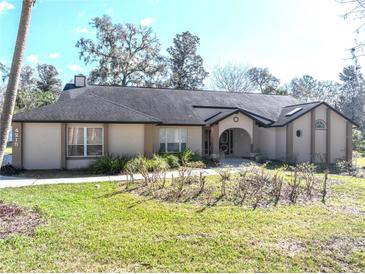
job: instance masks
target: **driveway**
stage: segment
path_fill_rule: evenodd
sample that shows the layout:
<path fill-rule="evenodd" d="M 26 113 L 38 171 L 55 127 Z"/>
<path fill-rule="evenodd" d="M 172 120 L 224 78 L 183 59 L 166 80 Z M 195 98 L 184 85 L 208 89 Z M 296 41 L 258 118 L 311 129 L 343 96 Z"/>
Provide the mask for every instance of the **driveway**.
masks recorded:
<path fill-rule="evenodd" d="M 68 178 L 42 179 L 34 179 L 9 176 L 0 176 L 0 188 L 16 187 L 20 187 L 38 185 L 64 184 L 94 183 L 103 182 L 120 182 L 127 181 L 127 175 L 119 175 L 115 176 L 110 176 L 90 177 Z M 213 169 L 197 169 L 192 171 L 192 175 L 199 175 L 202 171 L 203 176 L 216 175 L 219 173 Z M 179 177 L 178 171 L 171 171 L 166 173 L 166 178 L 174 177 L 175 178 Z M 141 180 L 144 178 L 139 174 L 135 174 L 134 177 L 135 180 Z"/>

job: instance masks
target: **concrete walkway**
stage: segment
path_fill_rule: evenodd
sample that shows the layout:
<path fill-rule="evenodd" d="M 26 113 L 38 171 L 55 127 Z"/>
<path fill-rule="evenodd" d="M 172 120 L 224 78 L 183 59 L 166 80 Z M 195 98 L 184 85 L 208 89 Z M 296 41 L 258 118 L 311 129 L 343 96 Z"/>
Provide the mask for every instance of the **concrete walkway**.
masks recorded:
<path fill-rule="evenodd" d="M 116 176 L 110 176 L 90 177 L 68 178 L 41 179 L 36 179 L 16 177 L 6 176 L 0 176 L 0 188 L 19 187 L 38 185 L 64 184 L 94 183 L 101 182 L 119 182 L 127 180 L 127 175 L 120 175 Z M 198 169 L 192 171 L 192 175 L 198 175 L 203 171 L 203 176 L 216 175 L 218 174 L 217 170 L 211 169 Z M 171 171 L 166 173 L 166 178 L 171 178 L 172 176 L 176 179 L 179 175 L 178 171 Z M 134 175 L 135 180 L 139 180 L 144 179 L 139 173 Z"/>

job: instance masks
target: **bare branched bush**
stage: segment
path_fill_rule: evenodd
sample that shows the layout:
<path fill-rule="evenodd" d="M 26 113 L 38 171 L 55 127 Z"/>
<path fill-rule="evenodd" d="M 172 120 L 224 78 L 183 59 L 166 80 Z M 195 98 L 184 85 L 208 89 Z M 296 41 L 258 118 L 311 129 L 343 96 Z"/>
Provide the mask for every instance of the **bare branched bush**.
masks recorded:
<path fill-rule="evenodd" d="M 322 203 L 325 204 L 326 200 L 327 193 L 327 189 L 328 185 L 327 187 L 328 174 L 328 170 L 326 170 L 325 173 L 323 182 L 322 191 Z"/>
<path fill-rule="evenodd" d="M 306 162 L 305 163 L 301 163 L 296 166 L 295 168 L 300 179 L 304 184 L 303 186 L 305 195 L 305 198 L 311 201 L 312 200 L 316 182 L 315 176 L 316 166 L 313 164 Z"/>
<path fill-rule="evenodd" d="M 226 185 L 227 183 L 230 179 L 231 175 L 229 170 L 227 169 L 221 169 L 217 171 L 220 177 L 221 187 L 221 195 L 222 197 L 226 195 Z"/>
<path fill-rule="evenodd" d="M 199 188 L 198 195 L 204 192 L 205 191 L 206 177 L 203 176 L 203 172 L 200 172 L 199 175 Z"/>
<path fill-rule="evenodd" d="M 299 177 L 298 176 L 298 171 L 295 169 L 294 168 L 293 177 L 292 175 L 288 183 L 289 189 L 289 193 L 288 197 L 290 201 L 291 204 L 296 204 L 298 198 L 300 193 L 300 188 L 301 182 Z"/>
<path fill-rule="evenodd" d="M 342 174 L 347 174 L 351 176 L 356 176 L 358 172 L 358 170 L 356 167 L 356 165 L 353 165 L 351 161 L 341 160 L 339 161 L 337 161 L 335 167 L 336 168 L 336 172 Z"/>
<path fill-rule="evenodd" d="M 284 180 L 282 175 L 279 174 L 279 172 L 277 172 L 272 179 L 272 188 L 270 194 L 272 198 L 275 207 L 278 204 L 281 197 L 281 194 Z"/>
<path fill-rule="evenodd" d="M 179 168 L 178 173 L 179 171 L 179 176 L 175 179 L 174 180 L 174 185 L 176 189 L 176 197 L 179 198 L 182 196 L 184 190 L 184 186 L 187 185 L 191 185 L 194 181 L 195 178 L 191 175 L 193 169 L 183 166 Z"/>

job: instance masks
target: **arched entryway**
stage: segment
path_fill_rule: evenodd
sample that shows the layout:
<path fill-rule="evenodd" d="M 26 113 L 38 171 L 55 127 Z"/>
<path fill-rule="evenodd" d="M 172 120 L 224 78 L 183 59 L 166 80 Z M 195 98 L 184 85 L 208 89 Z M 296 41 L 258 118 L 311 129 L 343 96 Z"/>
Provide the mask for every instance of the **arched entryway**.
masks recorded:
<path fill-rule="evenodd" d="M 219 152 L 221 157 L 230 157 L 249 158 L 251 151 L 251 139 L 249 133 L 245 130 L 241 128 L 229 128 L 222 132 L 219 138 Z"/>

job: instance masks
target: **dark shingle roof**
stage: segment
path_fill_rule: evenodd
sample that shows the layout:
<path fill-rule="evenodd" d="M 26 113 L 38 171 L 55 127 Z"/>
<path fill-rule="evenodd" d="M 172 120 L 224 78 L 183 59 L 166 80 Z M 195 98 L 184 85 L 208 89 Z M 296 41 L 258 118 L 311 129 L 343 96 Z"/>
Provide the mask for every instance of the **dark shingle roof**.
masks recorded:
<path fill-rule="evenodd" d="M 204 124 L 205 117 L 201 117 L 197 110 L 192 106 L 208 106 L 228 108 L 237 108 L 262 117 L 266 121 L 275 121 L 279 115 L 282 107 L 289 105 L 299 103 L 296 99 L 290 96 L 266 95 L 255 93 L 233 93 L 223 92 L 201 91 L 144 88 L 101 86 L 86 86 L 88 87 L 67 90 L 63 92 L 59 100 L 63 102 L 92 94 L 126 105 L 132 108 L 162 120 L 166 124 Z"/>
<path fill-rule="evenodd" d="M 58 101 L 54 104 L 25 112 L 16 114 L 12 120 L 17 121 L 39 121 L 43 122 L 60 121 L 69 122 L 73 121 L 86 122 L 152 123 L 196 125 L 212 124 L 227 116 L 236 112 L 242 112 L 255 120 L 262 126 L 281 126 L 289 120 L 284 114 L 290 111 L 298 101 L 291 96 L 265 95 L 257 93 L 236 93 L 203 91 L 125 87 L 105 86 L 88 86 L 81 88 L 73 88 L 70 84 L 62 93 Z M 291 120 L 303 111 L 290 117 Z"/>
<path fill-rule="evenodd" d="M 311 102 L 309 103 L 297 104 L 284 107 L 281 112 L 276 122 L 271 125 L 272 126 L 283 126 L 296 119 L 303 115 L 309 111 L 323 103 L 321 102 Z M 287 116 L 287 114 L 297 109 L 300 109 L 292 115 Z"/>
<path fill-rule="evenodd" d="M 84 96 L 76 98 L 72 100 L 56 102 L 55 104 L 45 106 L 40 108 L 17 114 L 14 117 L 13 121 L 23 121 L 60 122 L 66 121 L 71 122 L 107 122 L 146 123 L 151 123 L 160 122 L 159 119 L 134 110 L 126 106 L 95 96 Z"/>

